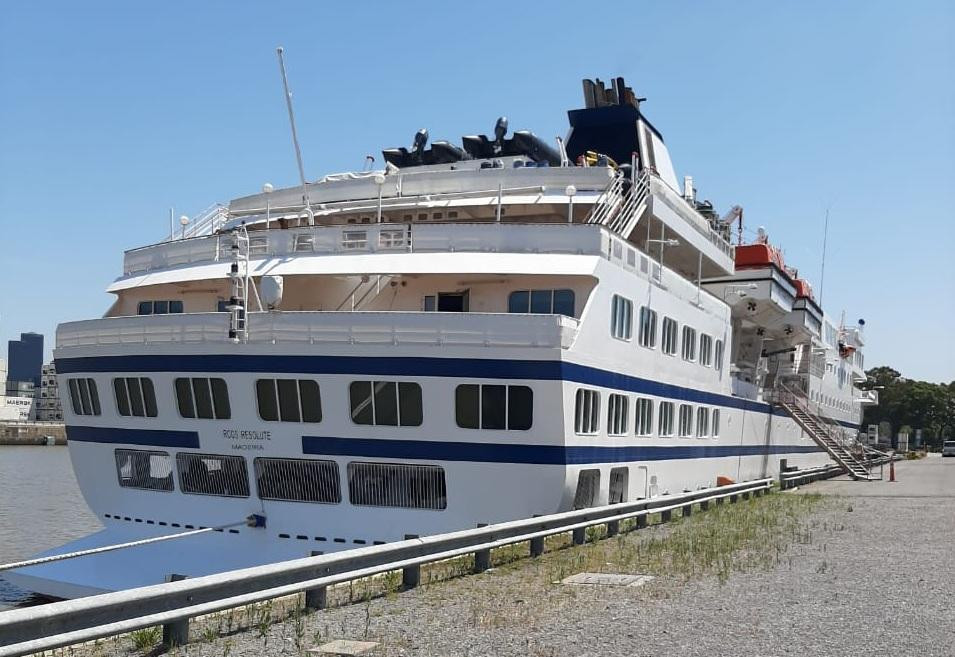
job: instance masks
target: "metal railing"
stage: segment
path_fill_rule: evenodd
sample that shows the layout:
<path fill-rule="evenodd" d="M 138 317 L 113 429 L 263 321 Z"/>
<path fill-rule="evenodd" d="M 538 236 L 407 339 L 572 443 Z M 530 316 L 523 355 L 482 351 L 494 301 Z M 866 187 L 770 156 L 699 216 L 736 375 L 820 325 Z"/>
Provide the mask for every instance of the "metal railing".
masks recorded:
<path fill-rule="evenodd" d="M 565 512 L 421 538 L 410 536 L 407 540 L 244 569 L 0 613 L 0 657 L 16 657 L 163 624 L 174 634 L 186 637 L 182 623 L 190 618 L 306 591 L 306 605 L 324 606 L 326 587 L 400 569 L 406 589 L 419 585 L 421 565 L 473 554 L 477 573 L 490 567 L 490 550 L 529 541 L 529 556 L 538 556 L 544 552 L 544 537 L 573 531 L 573 544 L 583 544 L 587 528 L 607 524 L 607 535 L 619 533 L 622 520 L 636 519 L 636 528 L 645 527 L 651 514 L 661 513 L 661 521 L 669 521 L 676 509 L 689 516 L 696 504 L 704 511 L 711 502 L 734 501 L 764 494 L 772 487 L 770 478 L 652 499 Z"/>
<path fill-rule="evenodd" d="M 781 465 L 778 477 L 778 483 L 780 490 L 786 490 L 804 484 L 811 483 L 815 481 L 832 478 L 844 474 L 845 470 L 841 465 L 833 463 L 828 465 L 811 468 L 790 470 Z M 902 459 L 901 455 L 883 454 L 877 457 L 868 459 L 863 462 L 867 469 L 883 465 L 892 461 L 898 461 Z"/>
<path fill-rule="evenodd" d="M 228 208 L 220 203 L 214 203 L 200 212 L 186 225 L 177 230 L 173 227 L 173 232 L 165 238 L 165 242 L 212 234 L 228 219 Z"/>

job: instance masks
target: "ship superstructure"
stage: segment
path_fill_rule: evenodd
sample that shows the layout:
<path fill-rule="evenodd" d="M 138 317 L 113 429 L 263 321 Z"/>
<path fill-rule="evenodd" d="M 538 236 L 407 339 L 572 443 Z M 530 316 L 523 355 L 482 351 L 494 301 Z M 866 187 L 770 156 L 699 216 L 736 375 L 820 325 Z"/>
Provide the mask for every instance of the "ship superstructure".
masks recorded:
<path fill-rule="evenodd" d="M 862 332 L 827 320 L 808 287 L 765 239 L 749 246 L 732 244 L 738 207 L 722 217 L 696 199 L 691 180 L 678 181 L 662 136 L 645 117 L 632 90 L 618 77 L 608 89 L 599 81 L 584 81 L 585 108 L 569 112 L 571 133 L 552 146 L 499 120 L 492 135 L 430 144 L 422 131 L 411 148 L 385 150 L 385 169 L 327 176 L 307 186 L 265 191 L 215 208 L 166 241 L 125 253 L 123 273 L 109 288 L 117 299 L 104 318 L 60 325 L 55 355 L 73 463 L 82 492 L 105 529 L 57 551 L 70 551 L 203 527 L 222 527 L 209 534 L 25 569 L 9 575 L 19 585 L 62 598 L 159 582 L 172 573 L 194 575 L 571 509 L 711 487 L 719 476 L 739 481 L 774 475 L 781 459 L 803 468 L 840 458 L 793 408 L 825 423 L 827 437 L 848 446 L 854 440 L 866 396 L 855 387 L 862 378 Z M 235 525 L 253 515 L 257 526 Z"/>

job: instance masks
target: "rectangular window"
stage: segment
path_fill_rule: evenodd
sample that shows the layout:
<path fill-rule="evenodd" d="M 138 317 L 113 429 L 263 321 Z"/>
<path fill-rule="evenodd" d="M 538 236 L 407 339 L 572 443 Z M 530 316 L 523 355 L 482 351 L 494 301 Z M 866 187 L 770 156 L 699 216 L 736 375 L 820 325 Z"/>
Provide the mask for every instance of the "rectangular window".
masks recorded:
<path fill-rule="evenodd" d="M 641 346 L 649 348 L 655 348 L 656 342 L 657 312 L 644 306 L 640 308 L 639 342 Z"/>
<path fill-rule="evenodd" d="M 217 378 L 196 377 L 192 378 L 176 378 L 174 384 L 180 416 L 186 418 L 215 419 L 231 419 L 231 411 L 227 386 L 225 379 Z"/>
<path fill-rule="evenodd" d="M 709 367 L 712 365 L 712 346 L 713 342 L 711 336 L 704 334 L 700 334 L 699 355 L 699 362 L 702 366 Z"/>
<path fill-rule="evenodd" d="M 678 433 L 679 437 L 691 437 L 693 432 L 693 410 L 691 406 L 686 404 L 681 404 L 679 408 L 679 422 Z"/>
<path fill-rule="evenodd" d="M 338 463 L 329 460 L 272 458 L 255 458 L 254 467 L 258 496 L 264 500 L 274 500 L 334 504 L 341 503 L 341 493 Z"/>
<path fill-rule="evenodd" d="M 653 427 L 653 400 L 646 398 L 637 398 L 636 411 L 635 433 L 639 436 L 651 436 Z M 661 435 L 665 435 L 662 432 L 662 425 L 663 419 L 661 416 Z M 663 409 L 661 404 L 661 414 Z M 671 413 L 672 411 L 672 403 L 671 405 Z"/>
<path fill-rule="evenodd" d="M 676 321 L 668 317 L 664 317 L 662 324 L 662 331 L 661 344 L 663 353 L 674 356 L 677 352 L 678 334 L 678 325 Z"/>
<path fill-rule="evenodd" d="M 71 378 L 68 383 L 73 411 L 77 415 L 93 415 L 97 416 L 101 415 L 101 409 L 96 382 L 91 378 Z"/>
<path fill-rule="evenodd" d="M 370 506 L 441 510 L 447 508 L 447 497 L 445 475 L 443 468 L 431 465 L 413 465 L 386 463 L 351 462 L 348 466 L 348 482 L 350 503 L 357 506 Z"/>
<path fill-rule="evenodd" d="M 157 417 L 158 411 L 154 389 L 151 379 L 144 377 L 140 378 L 132 377 L 119 377 L 113 379 L 113 388 L 118 412 L 120 416 Z"/>
<path fill-rule="evenodd" d="M 595 390 L 583 389 L 578 389 L 576 393 L 575 414 L 575 431 L 579 434 L 596 434 L 599 426 L 599 392 Z"/>
<path fill-rule="evenodd" d="M 682 358 L 686 361 L 696 361 L 696 330 L 688 326 L 684 326 L 682 333 Z"/>
<path fill-rule="evenodd" d="M 152 300 L 148 301 L 142 301 L 137 304 L 137 315 L 166 314 L 174 314 L 183 312 L 183 304 L 182 300 Z"/>
<path fill-rule="evenodd" d="M 455 416 L 457 425 L 462 428 L 475 429 L 493 429 L 526 430 L 531 428 L 533 420 L 533 391 L 528 386 L 518 386 L 463 384 L 458 386 L 455 391 Z"/>
<path fill-rule="evenodd" d="M 608 412 L 607 433 L 611 436 L 619 436 L 628 434 L 628 410 L 629 400 L 627 396 L 618 394 L 610 394 L 608 402 Z"/>
<path fill-rule="evenodd" d="M 669 437 L 673 435 L 674 421 L 674 406 L 673 402 L 668 402 L 664 401 L 659 403 L 659 435 L 662 437 Z"/>
<path fill-rule="evenodd" d="M 714 362 L 714 366 L 717 371 L 722 371 L 723 367 L 724 345 L 723 340 L 716 340 L 715 347 Z"/>
<path fill-rule="evenodd" d="M 421 426 L 423 417 L 421 387 L 416 383 L 380 381 L 353 381 L 349 387 L 351 418 L 357 424 L 395 426 Z"/>
<path fill-rule="evenodd" d="M 613 295 L 612 299 L 611 314 L 611 335 L 615 338 L 628 341 L 631 339 L 632 331 L 632 301 L 618 295 Z"/>
<path fill-rule="evenodd" d="M 249 497 L 249 484 L 245 459 L 240 456 L 230 456 L 181 452 L 176 454 L 176 460 L 179 477 L 180 487 L 183 493 L 234 497 Z"/>
<path fill-rule="evenodd" d="M 170 491 L 174 490 L 172 470 L 172 460 L 167 452 L 122 449 L 118 449 L 114 452 L 119 485 L 120 487 L 162 491 Z"/>
<path fill-rule="evenodd" d="M 137 310 L 137 315 L 149 315 L 153 314 L 153 301 L 142 301 L 138 303 Z"/>
<path fill-rule="evenodd" d="M 423 297 L 423 310 L 426 312 L 434 312 L 436 309 L 436 295 L 427 295 Z"/>
<path fill-rule="evenodd" d="M 575 296 L 573 290 L 567 289 L 557 289 L 553 290 L 520 290 L 511 292 L 508 298 L 508 313 L 559 314 L 574 317 L 575 305 Z"/>
<path fill-rule="evenodd" d="M 709 434 L 709 409 L 705 407 L 699 407 L 697 410 L 696 435 L 700 438 L 706 438 Z"/>
<path fill-rule="evenodd" d="M 624 467 L 611 468 L 610 474 L 608 504 L 625 503 L 628 498 L 628 482 L 629 468 Z"/>
<path fill-rule="evenodd" d="M 255 384 L 259 417 L 267 421 L 300 422 L 318 423 L 322 418 L 322 412 L 319 383 L 309 379 L 300 380 L 290 379 L 258 379 Z"/>
<path fill-rule="evenodd" d="M 720 409 L 713 409 L 712 413 L 711 436 L 715 438 L 719 436 L 720 432 L 720 417 L 721 413 Z"/>

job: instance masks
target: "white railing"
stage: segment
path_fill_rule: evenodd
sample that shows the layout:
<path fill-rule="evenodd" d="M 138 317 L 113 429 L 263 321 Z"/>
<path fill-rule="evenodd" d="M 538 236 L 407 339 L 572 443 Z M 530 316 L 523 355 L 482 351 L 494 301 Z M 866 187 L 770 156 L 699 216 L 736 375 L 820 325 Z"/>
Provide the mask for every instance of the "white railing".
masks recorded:
<path fill-rule="evenodd" d="M 250 233 L 250 257 L 261 258 L 315 254 L 324 255 L 391 252 L 479 252 L 601 254 L 600 229 L 580 224 L 513 224 L 495 223 L 397 224 L 393 223 L 371 224 L 327 225 Z M 163 243 L 127 251 L 124 258 L 124 275 L 132 275 L 184 265 L 217 262 L 228 247 L 228 243 L 220 243 L 220 235 L 202 237 Z"/>
<path fill-rule="evenodd" d="M 654 198 L 661 200 L 698 232 L 706 238 L 729 258 L 734 259 L 735 248 L 711 227 L 709 222 L 685 199 L 655 175 L 651 180 L 651 190 Z"/>
<path fill-rule="evenodd" d="M 571 348 L 577 333 L 578 319 L 557 315 L 417 312 L 365 312 L 297 311 L 293 312 L 252 312 L 248 314 L 248 342 L 256 344 L 326 344 L 549 348 Z M 57 331 L 57 348 L 136 344 L 228 343 L 229 313 L 190 313 L 184 314 L 106 318 L 61 324 Z"/>
<path fill-rule="evenodd" d="M 200 211 L 186 226 L 172 227 L 173 232 L 165 238 L 166 242 L 213 234 L 228 218 L 228 208 L 220 203 L 216 203 Z"/>
<path fill-rule="evenodd" d="M 401 571 L 404 589 L 419 586 L 421 565 L 473 554 L 475 572 L 484 572 L 490 567 L 490 550 L 520 543 L 528 544 L 528 555 L 535 558 L 545 552 L 545 537 L 571 532 L 574 545 L 586 542 L 586 528 L 606 524 L 608 536 L 645 527 L 651 514 L 659 514 L 661 522 L 671 521 L 675 510 L 688 517 L 695 507 L 704 512 L 710 505 L 761 496 L 771 490 L 772 480 L 768 478 L 669 496 L 571 511 L 476 528 L 282 562 L 33 607 L 0 612 L 0 657 L 18 657 L 162 624 L 168 644 L 188 641 L 188 619 L 305 591 L 306 607 L 324 608 L 327 598 L 327 587 L 391 571 Z M 634 520 L 632 527 L 622 527 L 622 521 Z"/>

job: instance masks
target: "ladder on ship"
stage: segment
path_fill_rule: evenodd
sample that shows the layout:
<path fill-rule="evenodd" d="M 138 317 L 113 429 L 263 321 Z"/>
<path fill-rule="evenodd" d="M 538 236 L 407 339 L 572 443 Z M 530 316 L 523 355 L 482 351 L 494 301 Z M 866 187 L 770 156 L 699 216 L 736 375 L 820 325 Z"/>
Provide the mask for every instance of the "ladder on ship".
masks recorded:
<path fill-rule="evenodd" d="M 872 480 L 873 477 L 865 463 L 858 458 L 845 445 L 840 434 L 835 428 L 838 424 L 834 421 L 813 410 L 805 394 L 792 388 L 781 382 L 777 382 L 774 395 L 775 403 L 789 414 L 810 437 L 821 447 L 855 480 Z"/>
<path fill-rule="evenodd" d="M 649 173 L 644 169 L 632 184 L 621 172 L 616 174 L 598 199 L 585 221 L 586 223 L 603 225 L 625 239 L 629 238 L 647 207 L 650 191 Z"/>

